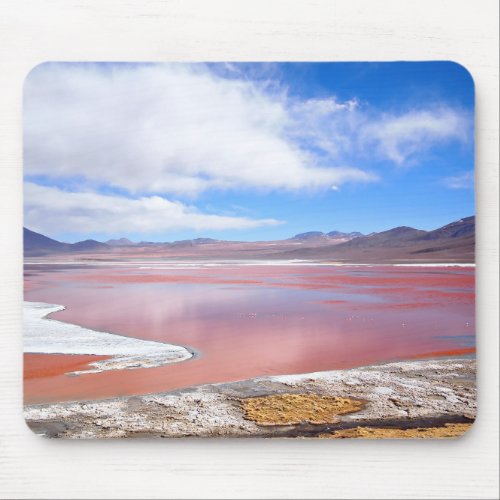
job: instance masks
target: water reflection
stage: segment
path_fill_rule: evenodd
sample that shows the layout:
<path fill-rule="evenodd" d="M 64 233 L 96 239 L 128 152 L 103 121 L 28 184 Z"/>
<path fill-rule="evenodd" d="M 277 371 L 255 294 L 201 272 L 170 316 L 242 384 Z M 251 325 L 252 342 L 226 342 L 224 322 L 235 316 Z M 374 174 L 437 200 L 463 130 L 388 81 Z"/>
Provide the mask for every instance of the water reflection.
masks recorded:
<path fill-rule="evenodd" d="M 225 269 L 164 269 L 106 268 L 72 269 L 53 272 L 48 268 L 26 278 L 34 284 L 26 294 L 26 299 L 67 305 L 67 309 L 55 314 L 54 318 L 92 328 L 147 339 L 164 341 L 193 347 L 201 355 L 193 361 L 156 369 L 125 371 L 69 378 L 62 375 L 42 379 L 31 378 L 25 385 L 27 398 L 36 401 L 105 397 L 123 394 L 163 391 L 198 384 L 236 380 L 262 375 L 308 372 L 356 366 L 463 348 L 463 335 L 474 336 L 474 271 L 470 269 L 427 270 L 384 268 L 339 268 L 318 267 L 296 268 L 255 266 L 239 268 Z"/>

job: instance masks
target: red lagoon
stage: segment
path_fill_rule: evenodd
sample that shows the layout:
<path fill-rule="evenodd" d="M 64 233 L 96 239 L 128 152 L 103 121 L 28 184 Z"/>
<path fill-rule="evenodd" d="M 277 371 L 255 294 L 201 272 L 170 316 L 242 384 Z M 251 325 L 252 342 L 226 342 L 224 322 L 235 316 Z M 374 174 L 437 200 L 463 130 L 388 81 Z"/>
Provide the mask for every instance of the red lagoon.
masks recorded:
<path fill-rule="evenodd" d="M 475 352 L 474 295 L 474 267 L 329 266 L 323 265 L 249 265 L 227 264 L 215 267 L 192 267 L 130 264 L 109 266 L 26 265 L 25 300 L 65 305 L 67 309 L 50 315 L 54 319 L 116 334 L 189 346 L 197 353 L 191 360 L 158 368 L 114 371 L 76 376 L 65 374 L 103 357 L 39 354 L 25 354 L 25 403 L 33 403 L 107 398 L 117 396 L 168 391 L 200 384 L 226 382 L 261 376 L 300 373 L 346 368 L 395 360 L 464 354 Z"/>

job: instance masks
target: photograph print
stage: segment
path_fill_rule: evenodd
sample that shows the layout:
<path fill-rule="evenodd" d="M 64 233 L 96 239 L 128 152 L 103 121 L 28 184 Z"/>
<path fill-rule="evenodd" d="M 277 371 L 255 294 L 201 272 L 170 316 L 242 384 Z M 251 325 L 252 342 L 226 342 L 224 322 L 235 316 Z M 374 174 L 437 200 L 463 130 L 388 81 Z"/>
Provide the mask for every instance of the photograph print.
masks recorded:
<path fill-rule="evenodd" d="M 40 436 L 76 439 L 103 438 L 234 437 L 333 439 L 427 439 L 460 437 L 472 426 L 476 413 L 474 122 L 474 83 L 467 69 L 451 61 L 424 62 L 218 63 L 49 62 L 33 67 L 24 84 L 23 120 L 24 166 L 24 417 L 31 430 Z"/>

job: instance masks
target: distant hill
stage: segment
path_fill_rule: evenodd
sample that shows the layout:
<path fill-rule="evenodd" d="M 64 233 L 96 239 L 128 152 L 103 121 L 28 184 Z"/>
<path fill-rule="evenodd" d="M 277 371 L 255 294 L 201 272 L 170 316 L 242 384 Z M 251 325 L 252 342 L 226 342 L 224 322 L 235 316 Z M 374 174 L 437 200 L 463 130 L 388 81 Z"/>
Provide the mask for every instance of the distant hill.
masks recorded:
<path fill-rule="evenodd" d="M 124 238 L 115 239 L 111 239 L 105 242 L 106 245 L 111 246 L 133 246 L 137 244 L 133 242 L 128 239 L 123 237 Z"/>
<path fill-rule="evenodd" d="M 342 243 L 342 248 L 370 248 L 393 247 L 397 247 L 406 246 L 411 241 L 427 233 L 424 231 L 415 229 L 410 227 L 402 226 L 403 227 L 398 227 L 382 232 L 371 235 L 372 236 L 359 237 L 343 244 Z"/>
<path fill-rule="evenodd" d="M 69 251 L 89 251 L 104 250 L 109 249 L 109 245 L 92 239 L 82 241 L 69 245 Z"/>
<path fill-rule="evenodd" d="M 352 239 L 357 238 L 363 236 L 363 234 L 359 232 L 353 232 L 345 233 L 337 231 L 332 231 L 326 234 L 331 238 L 350 238 Z"/>
<path fill-rule="evenodd" d="M 135 243 L 124 237 L 117 239 L 111 239 L 105 242 L 107 246 L 116 247 L 143 246 L 152 246 L 156 245 L 167 246 L 193 246 L 206 244 L 210 244 L 219 242 L 219 240 L 208 238 L 197 238 L 189 240 L 180 240 L 172 242 L 152 242 L 142 241 L 138 243 Z"/>
<path fill-rule="evenodd" d="M 31 256 L 40 256 L 45 254 L 62 252 L 66 251 L 68 245 L 48 237 L 25 228 L 23 229 L 24 254 Z"/>
<path fill-rule="evenodd" d="M 302 233 L 296 235 L 291 238 L 291 240 L 298 240 L 302 241 L 313 240 L 348 240 L 363 236 L 363 234 L 359 232 L 352 232 L 348 233 L 337 231 L 333 231 L 326 233 L 319 231 L 312 231 L 308 232 Z"/>
<path fill-rule="evenodd" d="M 109 249 L 109 246 L 103 243 L 91 239 L 78 242 L 73 244 L 60 242 L 48 237 L 25 228 L 23 228 L 23 233 L 24 255 L 33 257 L 51 254 L 74 252 L 87 252 L 100 251 Z"/>
<path fill-rule="evenodd" d="M 196 239 L 186 240 L 180 240 L 170 243 L 170 245 L 179 247 L 186 246 L 188 247 L 191 246 L 203 245 L 216 243 L 220 242 L 217 240 L 209 238 L 194 238 Z"/>
<path fill-rule="evenodd" d="M 298 234 L 291 238 L 283 240 L 250 242 L 238 241 L 224 241 L 207 238 L 198 238 L 164 243 L 142 242 L 135 244 L 124 238 L 103 243 L 93 240 L 87 240 L 71 244 L 60 242 L 24 228 L 24 247 L 26 256 L 42 256 L 63 253 L 86 253 L 85 258 L 93 258 L 105 253 L 111 258 L 155 256 L 161 258 L 238 259 L 298 259 L 360 263 L 375 263 L 458 262 L 473 263 L 475 256 L 475 216 L 467 217 L 430 231 L 426 231 L 404 226 L 366 235 L 357 232 L 345 233 L 337 231 L 326 233 L 319 231 L 312 231 Z"/>
<path fill-rule="evenodd" d="M 310 240 L 316 238 L 323 238 L 327 235 L 325 233 L 318 231 L 311 231 L 309 232 L 301 233 L 296 235 L 291 238 L 293 240 Z"/>
<path fill-rule="evenodd" d="M 475 217 L 471 216 L 451 223 L 435 230 L 427 232 L 425 236 L 421 239 L 428 240 L 439 240 L 469 236 L 475 236 Z"/>
<path fill-rule="evenodd" d="M 281 258 L 328 259 L 349 262 L 409 262 L 413 261 L 458 262 L 474 262 L 475 250 L 475 217 L 471 216 L 451 223 L 431 231 L 425 231 L 405 226 L 395 228 L 385 231 L 355 238 L 343 243 L 336 245 L 294 250 L 282 253 Z"/>

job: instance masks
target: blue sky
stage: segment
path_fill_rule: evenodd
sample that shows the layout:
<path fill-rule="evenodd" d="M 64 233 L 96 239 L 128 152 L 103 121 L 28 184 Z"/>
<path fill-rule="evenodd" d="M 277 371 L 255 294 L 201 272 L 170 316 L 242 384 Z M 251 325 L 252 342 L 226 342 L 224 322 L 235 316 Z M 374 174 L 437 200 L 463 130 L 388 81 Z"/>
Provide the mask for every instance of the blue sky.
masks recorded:
<path fill-rule="evenodd" d="M 26 79 L 24 102 L 25 226 L 64 241 L 125 236 L 137 241 L 168 241 L 202 236 L 238 240 L 282 239 L 308 230 L 376 232 L 403 224 L 429 230 L 474 213 L 474 91 L 472 79 L 465 69 L 452 62 L 392 63 L 317 63 L 103 64 L 47 63 L 36 67 Z"/>

